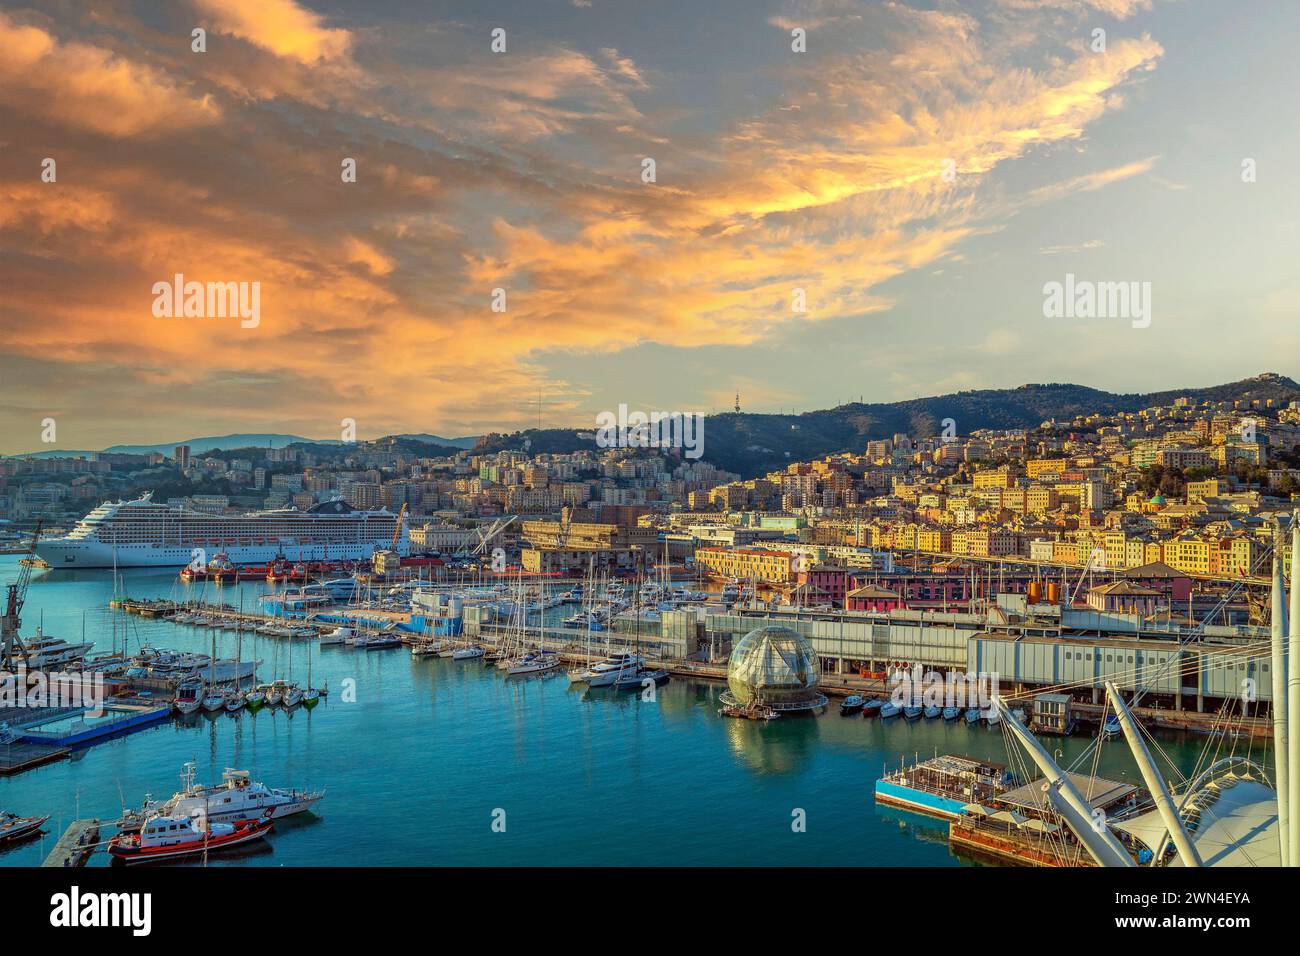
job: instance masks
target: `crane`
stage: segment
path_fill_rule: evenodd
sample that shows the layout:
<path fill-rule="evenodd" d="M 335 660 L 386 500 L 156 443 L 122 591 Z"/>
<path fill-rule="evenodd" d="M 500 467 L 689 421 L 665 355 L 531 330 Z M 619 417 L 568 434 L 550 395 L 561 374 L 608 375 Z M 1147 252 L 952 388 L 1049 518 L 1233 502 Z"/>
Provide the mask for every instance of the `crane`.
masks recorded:
<path fill-rule="evenodd" d="M 20 571 L 16 582 L 8 586 L 4 613 L 0 620 L 0 665 L 8 670 L 12 665 L 19 654 L 24 664 L 28 662 L 28 655 L 19 635 L 19 630 L 21 623 L 21 611 L 24 605 L 34 563 L 31 559 L 35 556 L 35 549 L 43 524 L 43 519 L 37 519 L 31 542 L 26 556 L 28 560 L 20 562 Z"/>
<path fill-rule="evenodd" d="M 390 549 L 396 552 L 404 520 L 406 516 L 408 508 L 408 502 L 403 502 L 397 519 Z"/>

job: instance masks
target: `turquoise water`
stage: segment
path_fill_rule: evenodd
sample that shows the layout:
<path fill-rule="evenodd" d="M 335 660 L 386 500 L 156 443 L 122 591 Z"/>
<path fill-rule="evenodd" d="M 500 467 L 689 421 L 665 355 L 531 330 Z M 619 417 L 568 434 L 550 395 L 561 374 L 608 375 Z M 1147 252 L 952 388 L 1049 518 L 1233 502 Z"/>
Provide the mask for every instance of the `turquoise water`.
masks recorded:
<path fill-rule="evenodd" d="M 0 780 L 0 809 L 27 815 L 52 815 L 47 838 L 0 853 L 0 865 L 36 865 L 69 821 L 78 816 L 117 819 L 123 801 L 136 806 L 148 791 L 160 799 L 178 789 L 181 764 L 193 759 L 203 780 L 216 781 L 224 767 L 246 768 L 269 785 L 327 789 L 316 813 L 280 821 L 265 846 L 212 858 L 213 865 L 691 865 L 961 865 L 946 845 L 944 822 L 876 806 L 871 790 L 884 765 L 950 751 L 1006 761 L 1001 732 L 939 721 L 903 722 L 841 718 L 833 708 L 823 716 L 758 723 L 717 717 L 720 684 L 673 679 L 649 702 L 635 694 L 571 689 L 564 675 L 514 679 L 474 661 L 413 660 L 404 649 L 370 652 L 330 647 L 313 654 L 313 684 L 328 681 L 331 695 L 312 711 L 196 715 L 78 751 L 73 758 Z M 130 644 L 207 651 L 212 631 L 108 611 L 113 586 L 108 572 L 62 572 L 33 579 L 22 630 L 75 639 L 83 632 L 107 651 L 113 622 L 126 626 Z M 192 594 L 170 572 L 124 571 L 124 591 L 135 598 Z M 245 636 L 243 654 L 263 660 L 262 679 L 288 674 L 288 641 Z M 1103 746 L 1101 773 L 1137 779 L 1123 745 Z M 268 588 L 260 583 L 207 591 L 248 606 Z M 1201 741 L 1169 740 L 1165 747 L 1189 768 Z M 294 642 L 293 676 L 306 678 L 305 644 Z M 1050 743 L 1070 758 L 1088 743 L 1074 738 Z M 17 558 L 0 557 L 0 583 L 14 579 Z M 218 635 L 220 654 L 234 656 L 235 636 Z M 806 814 L 806 832 L 791 829 L 796 809 Z M 355 703 L 342 699 L 345 680 L 355 681 Z M 505 832 L 493 832 L 494 812 L 504 810 Z"/>

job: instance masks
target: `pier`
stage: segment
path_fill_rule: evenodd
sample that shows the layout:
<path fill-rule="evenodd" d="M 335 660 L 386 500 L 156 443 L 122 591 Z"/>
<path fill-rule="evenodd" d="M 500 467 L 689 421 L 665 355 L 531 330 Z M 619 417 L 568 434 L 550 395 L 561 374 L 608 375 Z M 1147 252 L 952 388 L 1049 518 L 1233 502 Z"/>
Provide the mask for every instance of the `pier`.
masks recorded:
<path fill-rule="evenodd" d="M 100 832 L 100 820 L 92 818 L 72 821 L 41 865 L 45 867 L 83 867 L 98 845 Z"/>

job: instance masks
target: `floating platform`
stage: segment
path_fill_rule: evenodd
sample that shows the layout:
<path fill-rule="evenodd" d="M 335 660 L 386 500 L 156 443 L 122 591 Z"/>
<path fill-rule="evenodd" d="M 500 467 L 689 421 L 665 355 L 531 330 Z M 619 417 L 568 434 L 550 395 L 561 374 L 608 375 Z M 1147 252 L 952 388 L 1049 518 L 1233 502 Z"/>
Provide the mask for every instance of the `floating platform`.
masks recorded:
<path fill-rule="evenodd" d="M 994 800 L 1007 791 L 1011 784 L 1010 775 L 1003 765 L 959 755 L 942 755 L 901 767 L 884 775 L 875 783 L 875 799 L 880 802 L 947 819 L 959 819 L 968 805 Z"/>
<path fill-rule="evenodd" d="M 100 821 L 96 819 L 74 820 L 57 842 L 42 864 L 43 867 L 83 867 L 98 844 L 100 832 Z"/>
<path fill-rule="evenodd" d="M 16 742 L 12 744 L 0 744 L 0 776 L 17 774 L 44 764 L 58 760 L 68 756 L 70 752 L 69 748 L 53 744 Z"/>
<path fill-rule="evenodd" d="M 85 711 L 30 725 L 22 729 L 23 736 L 18 743 L 67 748 L 88 745 L 102 739 L 140 729 L 170 718 L 170 708 L 163 706 L 113 704 L 105 707 L 102 716 L 96 717 Z"/>

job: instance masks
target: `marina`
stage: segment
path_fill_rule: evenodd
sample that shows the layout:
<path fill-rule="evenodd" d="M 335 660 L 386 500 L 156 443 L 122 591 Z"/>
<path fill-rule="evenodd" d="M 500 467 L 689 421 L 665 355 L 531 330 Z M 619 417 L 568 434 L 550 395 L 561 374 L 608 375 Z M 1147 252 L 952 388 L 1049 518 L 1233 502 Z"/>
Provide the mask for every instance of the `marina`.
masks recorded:
<path fill-rule="evenodd" d="M 1004 737 L 983 721 L 841 719 L 837 707 L 765 721 L 720 720 L 726 663 L 671 661 L 671 680 L 655 686 L 653 696 L 570 682 L 562 666 L 535 675 L 508 677 L 487 658 L 360 652 L 343 643 L 312 647 L 312 682 L 330 688 L 314 708 L 275 706 L 193 713 L 63 754 L 67 758 L 0 781 L 0 806 L 47 812 L 54 833 L 74 819 L 118 820 L 144 793 L 171 794 L 179 766 L 194 761 L 198 780 L 217 780 L 233 766 L 278 787 L 327 790 L 329 797 L 314 810 L 277 821 L 273 833 L 212 856 L 208 865 L 544 864 L 557 862 L 554 850 L 574 828 L 595 828 L 599 838 L 565 852 L 565 863 L 663 862 L 663 846 L 680 863 L 762 863 L 778 851 L 791 862 L 857 864 L 868 854 L 881 865 L 969 865 L 989 858 L 935 838 L 912 809 L 872 803 L 871 784 L 900 753 L 959 753 L 995 763 L 1006 759 Z M 203 656 L 212 651 L 213 629 L 110 608 L 114 589 L 109 575 L 76 573 L 36 579 L 29 592 L 29 606 L 48 633 L 79 634 L 84 614 L 88 634 L 128 636 L 130 652 L 143 645 Z M 287 650 L 293 645 L 296 669 L 314 640 L 224 630 L 217 635 L 217 654 L 232 659 L 241 640 L 245 658 L 262 660 L 258 678 L 270 688 L 277 671 L 287 677 Z M 585 635 L 557 623 L 532 629 L 531 641 L 555 639 L 567 667 L 594 664 Z M 175 584 L 175 574 L 142 569 L 123 572 L 123 591 L 167 595 Z M 264 582 L 244 582 L 223 588 L 222 603 L 251 607 L 276 588 Z M 38 865 L 51 850 L 43 839 L 0 853 L 0 865 Z M 1171 734 L 1164 745 L 1191 770 L 1203 738 Z M 789 845 L 789 806 L 801 806 L 822 823 Z M 1132 770 L 1123 748 L 1106 746 L 1099 765 L 1117 776 Z M 492 833 L 491 811 L 499 806 L 509 813 L 511 840 Z M 510 627 L 481 628 L 475 641 L 490 649 Z M 843 686 L 877 686 L 885 698 L 880 682 L 843 674 Z M 1088 741 L 1063 737 L 1065 753 L 1082 753 Z M 713 793 L 705 804 L 683 804 L 681 794 Z M 638 836 L 627 838 L 618 820 L 638 819 Z M 838 696 L 837 675 L 827 675 L 818 689 Z M 108 853 L 90 853 L 86 866 L 108 865 Z M 559 606 L 539 612 L 544 620 L 569 613 Z"/>

